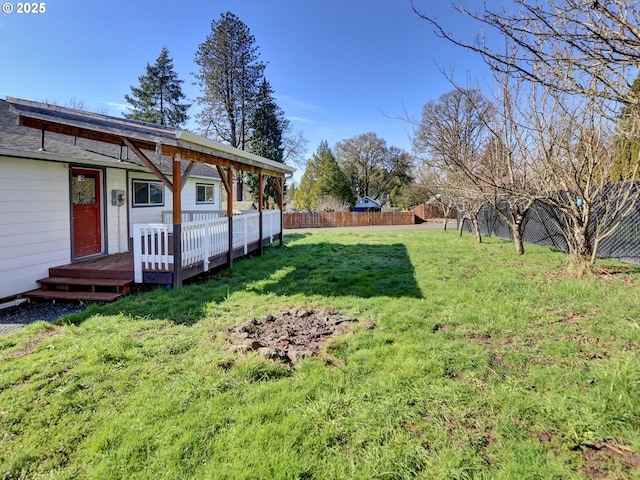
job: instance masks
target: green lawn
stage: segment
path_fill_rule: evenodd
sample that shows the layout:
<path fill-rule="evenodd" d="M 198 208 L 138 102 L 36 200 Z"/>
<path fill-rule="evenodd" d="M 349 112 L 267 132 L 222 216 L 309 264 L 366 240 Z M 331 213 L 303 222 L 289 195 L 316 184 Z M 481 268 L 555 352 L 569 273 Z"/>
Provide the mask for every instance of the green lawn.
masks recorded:
<path fill-rule="evenodd" d="M 525 257 L 515 257 L 512 244 L 490 239 L 478 246 L 471 237 L 437 231 L 341 232 L 312 232 L 287 235 L 285 246 L 267 248 L 263 257 L 242 260 L 214 280 L 173 291 L 160 290 L 129 297 L 111 305 L 94 306 L 56 326 L 39 321 L 8 337 L 0 337 L 0 478 L 186 479 L 190 478 L 315 479 L 487 478 L 492 479 L 640 478 L 640 269 L 603 261 L 607 274 L 579 280 L 564 274 L 564 254 L 528 245 Z M 305 359 L 293 370 L 257 356 L 236 354 L 226 349 L 227 329 L 247 319 L 302 307 L 334 308 L 367 324 L 330 341 L 324 356 Z"/>

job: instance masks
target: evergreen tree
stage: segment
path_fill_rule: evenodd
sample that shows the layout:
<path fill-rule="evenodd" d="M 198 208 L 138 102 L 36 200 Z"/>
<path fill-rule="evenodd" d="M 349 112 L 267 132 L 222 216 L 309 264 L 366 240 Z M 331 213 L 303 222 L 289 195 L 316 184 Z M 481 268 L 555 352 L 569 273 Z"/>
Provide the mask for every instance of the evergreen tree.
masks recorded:
<path fill-rule="evenodd" d="M 630 100 L 622 109 L 618 126 L 620 134 L 616 143 L 617 151 L 619 156 L 617 161 L 612 170 L 612 182 L 618 182 L 631 181 L 640 179 L 640 170 L 637 163 L 640 162 L 640 107 L 638 99 L 640 96 L 640 75 L 634 80 L 629 93 Z"/>
<path fill-rule="evenodd" d="M 228 143 L 232 146 L 245 150 L 248 142 L 250 122 L 254 114 L 259 86 L 266 65 L 259 60 L 258 48 L 255 43 L 255 39 L 247 26 L 230 11 L 221 15 L 219 20 L 212 21 L 210 34 L 199 47 L 195 57 L 195 63 L 200 67 L 195 76 L 203 94 L 198 99 L 204 108 L 197 117 L 204 135 Z"/>
<path fill-rule="evenodd" d="M 347 178 L 340 168 L 327 142 L 323 140 L 307 165 L 294 199 L 295 207 L 300 210 L 315 210 L 320 202 L 329 198 L 338 200 L 347 203 L 352 206 L 355 202 L 355 196 Z"/>
<path fill-rule="evenodd" d="M 264 78 L 259 89 L 256 109 L 251 124 L 251 134 L 247 151 L 274 161 L 284 163 L 283 133 L 287 128 L 289 123 L 284 116 L 283 112 L 276 103 L 273 97 L 273 91 L 268 81 Z M 247 182 L 250 193 L 254 199 L 258 200 L 258 174 L 249 174 Z M 278 193 L 271 186 L 265 185 L 265 202 L 269 198 L 278 201 Z"/>
<path fill-rule="evenodd" d="M 131 105 L 130 112 L 123 115 L 127 118 L 133 120 L 173 127 L 179 127 L 188 120 L 187 111 L 191 104 L 180 103 L 186 98 L 182 91 L 181 86 L 182 82 L 174 70 L 173 59 L 169 57 L 168 47 L 164 46 L 154 65 L 147 64 L 146 74 L 138 77 L 140 87 L 131 86 L 131 95 L 125 95 L 125 100 Z"/>

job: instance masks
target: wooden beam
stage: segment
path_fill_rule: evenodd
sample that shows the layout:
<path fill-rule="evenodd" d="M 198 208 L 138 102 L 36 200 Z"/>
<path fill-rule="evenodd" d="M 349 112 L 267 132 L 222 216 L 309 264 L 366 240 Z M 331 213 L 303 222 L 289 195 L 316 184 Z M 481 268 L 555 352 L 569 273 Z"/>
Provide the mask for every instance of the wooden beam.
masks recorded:
<path fill-rule="evenodd" d="M 263 255 L 263 203 L 264 197 L 263 193 L 264 187 L 264 174 L 258 174 L 258 199 L 259 221 L 259 238 L 258 255 L 261 256 Z"/>
<path fill-rule="evenodd" d="M 229 168 L 227 171 L 227 182 L 229 189 L 227 197 L 227 215 L 230 219 L 233 215 L 233 169 Z"/>
<path fill-rule="evenodd" d="M 135 145 L 128 139 L 124 137 L 121 137 L 121 142 L 125 144 L 143 163 L 148 168 L 165 184 L 170 191 L 174 192 L 173 184 L 159 169 L 152 161 L 148 159 L 144 153 Z M 174 177 L 174 183 L 175 181 L 175 175 Z M 181 185 L 178 182 L 177 185 Z"/>
<path fill-rule="evenodd" d="M 274 180 L 273 178 L 269 177 L 267 180 L 268 184 L 274 188 L 279 195 L 283 195 L 282 187 L 282 183 L 280 178 Z"/>
<path fill-rule="evenodd" d="M 279 194 L 280 216 L 280 236 L 279 243 L 281 247 L 283 244 L 284 216 L 284 178 L 277 178 L 276 181 L 278 186 L 277 190 Z"/>
<path fill-rule="evenodd" d="M 171 145 L 163 145 L 161 147 L 161 154 L 169 156 L 181 155 L 182 158 L 212 165 L 221 166 L 227 168 L 231 167 L 237 170 L 244 171 L 257 174 L 261 173 L 276 177 L 280 177 L 284 174 L 267 168 L 257 167 L 252 165 L 248 165 L 241 162 L 227 159 L 211 154 Z"/>
<path fill-rule="evenodd" d="M 181 185 L 181 191 L 185 186 L 187 182 L 191 175 L 192 171 L 196 164 L 195 160 L 191 160 L 182 176 Z"/>
<path fill-rule="evenodd" d="M 152 151 L 170 157 L 180 155 L 182 159 L 235 169 L 256 174 L 261 173 L 275 177 L 282 177 L 284 173 L 269 168 L 246 164 L 241 159 L 235 160 L 221 157 L 214 154 L 199 151 L 174 145 L 163 144 L 163 138 L 159 137 L 155 140 L 148 139 L 144 140 L 127 136 L 125 130 L 113 128 L 113 132 L 92 129 L 89 123 L 86 128 L 65 124 L 63 118 L 58 122 L 49 119 L 45 120 L 32 117 L 20 112 L 18 121 L 19 125 L 39 130 L 71 136 L 120 146 L 125 139 L 138 150 Z M 147 164 L 148 158 L 137 156 L 150 168 Z M 128 143 L 129 149 L 134 150 Z"/>
<path fill-rule="evenodd" d="M 227 268 L 231 269 L 233 265 L 233 239 L 234 235 L 233 228 L 233 169 L 228 167 L 227 172 L 227 183 L 229 188 L 227 196 L 227 206 L 228 228 L 228 242 L 229 244 L 227 262 Z"/>
<path fill-rule="evenodd" d="M 173 225 L 177 225 L 181 224 L 181 196 L 180 191 L 176 189 L 173 195 Z M 173 158 L 173 178 L 174 184 L 181 184 L 181 159 L 179 156 Z"/>
<path fill-rule="evenodd" d="M 75 122 L 84 122 L 83 126 L 69 125 L 65 117 L 44 119 L 21 111 L 18 115 L 18 124 L 27 127 L 89 140 L 121 146 L 123 137 L 140 150 L 152 151 L 170 157 L 174 157 L 179 154 L 184 159 L 214 165 L 218 165 L 256 174 L 261 173 L 275 177 L 283 177 L 285 173 L 276 169 L 246 161 L 242 157 L 232 158 L 219 156 L 211 151 L 201 151 L 174 144 L 166 144 L 165 141 L 171 143 L 175 141 L 174 132 L 168 131 L 155 131 L 150 127 L 140 127 L 140 131 L 129 130 L 125 120 L 114 119 L 110 124 L 107 117 L 97 116 L 86 113 L 79 115 Z M 95 123 L 105 119 L 108 124 L 102 125 Z"/>
<path fill-rule="evenodd" d="M 258 208 L 259 212 L 262 212 L 263 208 L 264 194 L 263 189 L 264 191 L 264 178 L 265 178 L 263 174 L 258 174 Z"/>
<path fill-rule="evenodd" d="M 118 135 L 94 130 L 86 128 L 77 127 L 55 122 L 48 120 L 43 120 L 30 117 L 20 114 L 19 119 L 19 125 L 40 130 L 45 129 L 50 132 L 111 144 L 117 145 L 121 145 L 122 141 L 122 135 Z M 146 150 L 155 151 L 156 145 L 154 142 L 132 139 L 138 148 Z"/>
<path fill-rule="evenodd" d="M 173 289 L 179 289 L 182 285 L 182 250 L 181 219 L 181 190 L 175 187 L 173 194 L 173 238 L 174 246 Z M 173 181 L 176 186 L 181 185 L 181 158 L 178 156 L 173 158 Z"/>
<path fill-rule="evenodd" d="M 224 187 L 227 195 L 230 195 L 230 187 L 226 176 L 227 174 L 224 168 L 218 165 L 216 165 L 218 172 Z"/>

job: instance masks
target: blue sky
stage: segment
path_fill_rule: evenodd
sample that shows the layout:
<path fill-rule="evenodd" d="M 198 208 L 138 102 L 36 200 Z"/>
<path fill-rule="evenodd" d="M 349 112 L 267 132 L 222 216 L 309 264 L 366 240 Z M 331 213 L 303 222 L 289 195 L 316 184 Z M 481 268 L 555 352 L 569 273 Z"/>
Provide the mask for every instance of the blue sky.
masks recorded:
<path fill-rule="evenodd" d="M 227 11 L 233 12 L 247 25 L 255 37 L 261 59 L 267 63 L 266 75 L 275 91 L 277 100 L 296 130 L 301 130 L 309 141 L 309 155 L 323 139 L 331 144 L 372 130 L 393 146 L 410 150 L 410 126 L 392 117 L 402 116 L 405 110 L 413 117 L 419 116 L 422 105 L 453 88 L 438 69 L 454 70 L 457 81 L 464 83 L 468 73 L 482 84 L 488 77 L 478 57 L 436 37 L 431 26 L 413 12 L 409 0 L 176 0 L 47 0 L 44 13 L 16 14 L 17 2 L 11 0 L 13 13 L 0 13 L 0 95 L 64 104 L 74 97 L 95 109 L 107 107 L 112 115 L 120 116 L 130 85 L 138 85 L 138 76 L 144 73 L 146 64 L 154 62 L 163 46 L 167 46 L 188 98 L 194 99 L 200 92 L 193 83 L 196 66 L 193 60 L 198 47 L 211 31 L 211 22 Z M 445 21 L 450 29 L 472 35 L 479 33 L 475 25 L 452 13 L 449 0 L 416 0 L 416 6 Z M 480 3 L 476 0 L 467 0 L 467 4 Z"/>

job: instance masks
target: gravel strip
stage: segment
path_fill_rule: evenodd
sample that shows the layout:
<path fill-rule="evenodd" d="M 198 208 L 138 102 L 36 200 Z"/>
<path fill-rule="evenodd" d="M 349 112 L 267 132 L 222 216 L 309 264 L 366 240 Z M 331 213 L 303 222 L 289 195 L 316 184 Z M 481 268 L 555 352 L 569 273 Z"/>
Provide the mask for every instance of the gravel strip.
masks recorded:
<path fill-rule="evenodd" d="M 23 327 L 28 324 L 38 320 L 42 320 L 50 322 L 54 321 L 68 314 L 82 311 L 87 307 L 76 303 L 54 302 L 35 302 L 33 303 L 24 303 L 20 305 L 0 310 L 0 335 L 6 335 Z"/>

